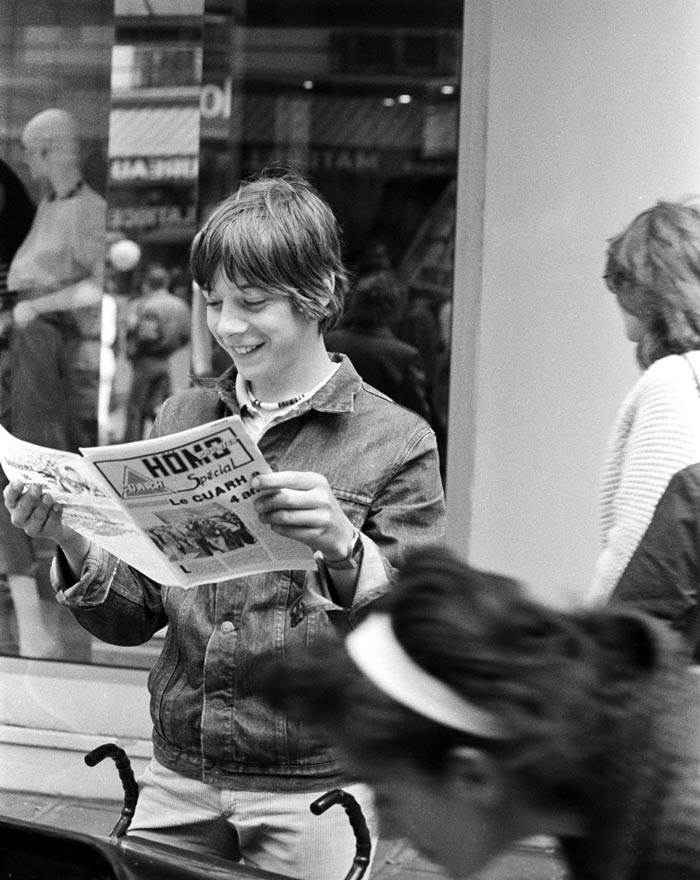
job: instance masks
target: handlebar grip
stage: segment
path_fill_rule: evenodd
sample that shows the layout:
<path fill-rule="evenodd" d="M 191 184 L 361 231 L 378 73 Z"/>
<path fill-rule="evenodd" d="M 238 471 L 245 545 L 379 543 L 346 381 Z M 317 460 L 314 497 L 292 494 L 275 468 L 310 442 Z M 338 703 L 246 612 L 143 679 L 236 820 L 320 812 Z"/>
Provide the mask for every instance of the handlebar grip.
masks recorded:
<path fill-rule="evenodd" d="M 138 788 L 128 756 L 122 748 L 113 743 L 108 743 L 95 748 L 84 757 L 85 763 L 91 768 L 109 756 L 113 759 L 118 770 L 124 793 L 124 809 L 133 813 L 138 797 Z"/>
<path fill-rule="evenodd" d="M 360 806 L 356 799 L 349 793 L 341 789 L 333 789 L 316 799 L 310 806 L 310 811 L 316 815 L 320 815 L 336 803 L 342 805 L 348 817 L 356 839 L 356 855 L 354 863 L 355 867 L 361 869 L 363 873 L 367 866 L 371 852 L 371 840 L 370 833 Z"/>
<path fill-rule="evenodd" d="M 342 796 L 347 793 L 340 789 L 334 789 L 317 798 L 310 806 L 311 812 L 315 815 L 320 815 L 332 806 L 343 801 Z"/>

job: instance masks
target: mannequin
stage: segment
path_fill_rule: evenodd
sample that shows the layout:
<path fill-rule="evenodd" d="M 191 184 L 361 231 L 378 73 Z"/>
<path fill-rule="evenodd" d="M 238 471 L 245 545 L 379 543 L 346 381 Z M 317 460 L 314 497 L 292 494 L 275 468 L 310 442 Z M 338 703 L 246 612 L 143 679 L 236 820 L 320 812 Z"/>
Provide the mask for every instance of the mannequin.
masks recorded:
<path fill-rule="evenodd" d="M 11 389 L 11 432 L 21 439 L 44 446 L 71 451 L 97 443 L 97 424 L 106 207 L 105 200 L 84 182 L 80 166 L 79 128 L 73 116 L 63 109 L 53 108 L 40 112 L 29 121 L 21 135 L 28 171 L 44 191 L 30 230 L 11 262 L 8 274 L 8 289 L 16 294 L 10 355 Z M 85 659 L 90 643 L 56 602 L 47 577 L 53 546 L 49 541 L 33 540 L 34 569 L 21 575 L 33 575 L 37 582 L 43 617 L 49 617 L 49 629 L 56 630 L 55 645 L 48 645 L 48 654 L 76 660 Z"/>

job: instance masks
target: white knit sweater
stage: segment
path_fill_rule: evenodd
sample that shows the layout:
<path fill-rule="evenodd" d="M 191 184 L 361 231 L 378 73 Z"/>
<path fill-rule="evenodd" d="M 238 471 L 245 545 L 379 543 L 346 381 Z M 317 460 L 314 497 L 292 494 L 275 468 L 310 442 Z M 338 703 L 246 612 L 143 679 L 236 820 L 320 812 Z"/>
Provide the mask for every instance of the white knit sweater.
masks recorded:
<path fill-rule="evenodd" d="M 657 504 L 674 473 L 700 461 L 700 397 L 690 365 L 683 356 L 669 355 L 655 362 L 642 374 L 625 399 L 617 414 L 608 445 L 602 476 L 600 500 L 600 517 L 602 544 L 588 601 L 593 604 L 607 601 L 649 526 Z M 700 378 L 700 350 L 687 354 Z"/>

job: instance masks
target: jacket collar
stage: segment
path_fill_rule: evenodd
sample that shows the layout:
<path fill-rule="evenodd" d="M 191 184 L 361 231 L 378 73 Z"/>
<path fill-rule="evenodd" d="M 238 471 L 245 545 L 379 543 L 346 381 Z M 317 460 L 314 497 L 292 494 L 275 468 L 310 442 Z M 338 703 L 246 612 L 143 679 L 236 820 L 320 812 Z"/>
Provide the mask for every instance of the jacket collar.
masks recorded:
<path fill-rule="evenodd" d="M 329 356 L 334 363 L 341 363 L 339 367 L 324 386 L 309 400 L 299 407 L 299 413 L 312 409 L 322 412 L 340 413 L 353 411 L 355 397 L 362 387 L 362 380 L 350 361 L 345 355 L 334 353 Z M 200 386 L 213 388 L 227 408 L 234 414 L 240 414 L 240 408 L 235 391 L 237 371 L 233 364 L 216 380 L 200 380 Z"/>

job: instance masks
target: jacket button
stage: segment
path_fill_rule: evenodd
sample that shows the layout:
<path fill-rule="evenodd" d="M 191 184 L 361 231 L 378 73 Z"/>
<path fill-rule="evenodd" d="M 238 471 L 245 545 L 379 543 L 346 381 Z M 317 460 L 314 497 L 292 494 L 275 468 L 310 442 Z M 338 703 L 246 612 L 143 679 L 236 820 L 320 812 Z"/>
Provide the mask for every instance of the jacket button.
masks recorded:
<path fill-rule="evenodd" d="M 220 631 L 224 634 L 228 634 L 233 632 L 237 629 L 233 622 L 227 620 L 222 623 L 220 627 Z"/>

